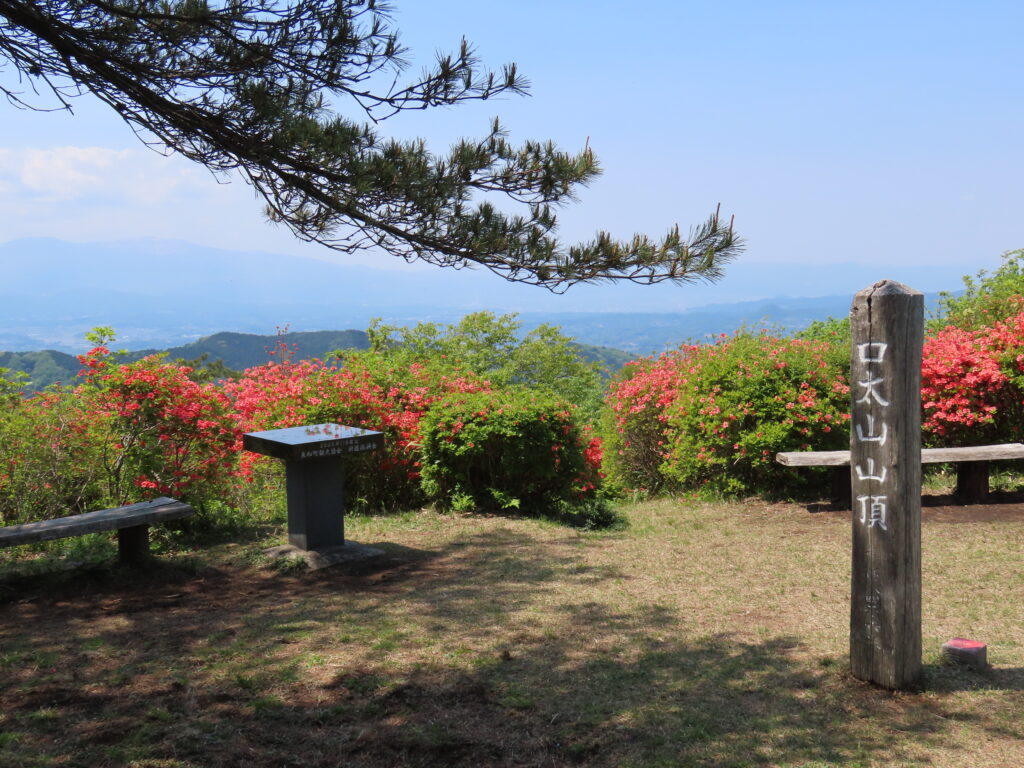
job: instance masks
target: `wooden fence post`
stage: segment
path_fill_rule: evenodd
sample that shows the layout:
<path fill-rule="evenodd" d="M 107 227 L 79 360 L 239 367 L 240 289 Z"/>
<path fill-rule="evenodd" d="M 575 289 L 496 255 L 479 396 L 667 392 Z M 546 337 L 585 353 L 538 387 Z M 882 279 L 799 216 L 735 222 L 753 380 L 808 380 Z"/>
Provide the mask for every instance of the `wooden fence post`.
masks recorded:
<path fill-rule="evenodd" d="M 850 649 L 852 675 L 893 690 L 915 687 L 922 672 L 920 521 L 921 471 L 920 420 L 920 379 L 923 336 L 923 294 L 888 279 L 856 293 L 851 310 L 851 483 L 853 507 Z"/>

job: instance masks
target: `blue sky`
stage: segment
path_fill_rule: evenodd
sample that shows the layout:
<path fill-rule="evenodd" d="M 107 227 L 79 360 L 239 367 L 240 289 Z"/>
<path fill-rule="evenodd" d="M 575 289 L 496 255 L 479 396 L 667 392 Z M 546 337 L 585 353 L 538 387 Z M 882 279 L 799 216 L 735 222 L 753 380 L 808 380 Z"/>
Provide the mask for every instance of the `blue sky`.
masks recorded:
<path fill-rule="evenodd" d="M 644 2 L 631 8 L 612 2 L 436 0 L 428 3 L 398 0 L 394 20 L 411 52 L 413 75 L 439 50 L 453 50 L 464 35 L 493 68 L 514 60 L 532 83 L 532 95 L 402 116 L 384 125 L 400 136 L 423 136 L 440 150 L 460 136 L 481 135 L 497 114 L 515 138 L 551 138 L 568 149 L 580 149 L 589 138 L 606 172 L 562 218 L 566 240 L 589 238 L 598 228 L 626 238 L 637 230 L 658 236 L 676 221 L 685 228 L 702 220 L 719 202 L 748 241 L 748 252 L 731 268 L 778 263 L 798 277 L 800 267 L 858 262 L 879 279 L 904 266 L 956 268 L 962 274 L 997 266 L 1001 252 L 1024 246 L 1024 144 L 1024 64 L 1019 54 L 1024 5 L 1018 2 Z M 150 152 L 106 108 L 81 100 L 76 115 L 24 113 L 4 106 L 0 123 L 0 242 L 29 235 L 96 241 L 140 237 L 179 238 L 206 245 L 336 258 L 322 247 L 299 243 L 262 219 L 262 205 L 242 182 L 218 183 L 203 168 Z M 400 269 L 396 259 L 369 254 L 351 261 Z M 684 303 L 699 295 L 700 287 L 680 288 Z"/>

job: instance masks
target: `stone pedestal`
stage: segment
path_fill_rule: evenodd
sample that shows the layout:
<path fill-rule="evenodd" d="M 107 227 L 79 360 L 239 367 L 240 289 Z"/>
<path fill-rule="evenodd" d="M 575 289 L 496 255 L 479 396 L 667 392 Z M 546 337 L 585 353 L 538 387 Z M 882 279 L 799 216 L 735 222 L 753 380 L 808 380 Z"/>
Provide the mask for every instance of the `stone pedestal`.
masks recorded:
<path fill-rule="evenodd" d="M 289 544 L 302 550 L 314 550 L 343 545 L 345 541 L 344 530 L 344 469 L 341 459 L 336 457 L 328 457 L 313 460 L 285 462 Z"/>
<path fill-rule="evenodd" d="M 322 552 L 347 547 L 344 532 L 344 459 L 346 455 L 376 450 L 383 446 L 383 436 L 381 432 L 332 424 L 319 424 L 243 434 L 243 446 L 246 450 L 285 460 L 289 546 L 293 550 Z"/>

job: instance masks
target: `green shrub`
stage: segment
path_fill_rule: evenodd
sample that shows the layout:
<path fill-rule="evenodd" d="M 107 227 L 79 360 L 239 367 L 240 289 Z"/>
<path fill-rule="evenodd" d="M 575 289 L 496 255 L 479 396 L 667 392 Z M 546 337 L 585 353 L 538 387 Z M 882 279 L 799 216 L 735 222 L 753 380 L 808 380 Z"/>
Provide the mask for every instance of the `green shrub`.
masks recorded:
<path fill-rule="evenodd" d="M 615 506 L 608 498 L 600 497 L 560 502 L 555 509 L 549 512 L 546 516 L 558 523 L 584 530 L 621 530 L 628 527 L 628 520 Z"/>
<path fill-rule="evenodd" d="M 451 395 L 432 406 L 421 422 L 422 456 L 422 486 L 427 496 L 442 508 L 462 510 L 474 509 L 489 510 L 515 509 L 530 515 L 558 515 L 565 507 L 595 496 L 599 479 L 599 443 L 578 425 L 572 407 L 553 398 L 516 390 Z"/>
<path fill-rule="evenodd" d="M 677 395 L 667 409 L 668 447 L 662 472 L 682 488 L 705 488 L 725 494 L 760 493 L 771 496 L 795 493 L 824 482 L 824 476 L 785 468 L 774 462 L 778 451 L 841 449 L 848 446 L 849 389 L 844 371 L 839 367 L 835 350 L 827 343 L 741 332 L 712 345 L 693 347 L 682 361 Z"/>
<path fill-rule="evenodd" d="M 100 447 L 87 409 L 74 396 L 74 390 L 56 389 L 29 399 L 9 399 L 3 404 L 0 416 L 0 522 L 7 524 L 31 522 L 81 512 L 103 505 L 105 484 Z"/>

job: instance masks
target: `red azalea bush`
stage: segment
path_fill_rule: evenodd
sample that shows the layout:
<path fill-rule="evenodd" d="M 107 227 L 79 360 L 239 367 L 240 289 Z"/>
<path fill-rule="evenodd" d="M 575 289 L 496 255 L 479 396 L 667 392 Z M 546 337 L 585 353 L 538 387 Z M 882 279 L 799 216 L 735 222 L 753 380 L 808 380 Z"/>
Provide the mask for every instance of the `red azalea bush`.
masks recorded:
<path fill-rule="evenodd" d="M 848 342 L 837 344 L 814 338 L 783 339 L 741 332 L 710 345 L 685 347 L 678 352 L 632 363 L 608 391 L 603 424 L 607 442 L 606 466 L 612 478 L 627 487 L 643 489 L 705 487 L 725 493 L 789 493 L 826 479 L 807 470 L 791 471 L 775 464 L 775 453 L 787 450 L 824 450 L 848 448 Z M 926 337 L 922 367 L 922 406 L 925 441 L 932 445 L 965 445 L 1018 441 L 1024 429 L 1024 311 L 980 328 L 965 330 L 949 326 Z"/>
<path fill-rule="evenodd" d="M 1024 427 L 1024 312 L 976 330 L 965 330 L 949 326 L 929 336 L 924 343 L 922 371 L 923 429 L 931 445 L 973 445 L 1019 441 Z"/>
<path fill-rule="evenodd" d="M 75 388 L 56 388 L 27 399 L 8 402 L 0 424 L 0 512 L 5 522 L 21 522 L 56 517 L 97 508 L 117 506 L 166 494 L 197 504 L 225 496 L 233 479 L 239 433 L 227 399 L 214 385 L 199 385 L 188 378 L 189 369 L 152 357 L 126 365 L 115 365 L 106 346 L 100 345 L 81 357 L 84 381 Z"/>
<path fill-rule="evenodd" d="M 707 488 L 726 493 L 789 494 L 819 480 L 812 472 L 787 470 L 773 461 L 777 451 L 843 448 L 848 442 L 847 348 L 812 338 L 783 338 L 745 332 L 629 364 L 609 387 L 602 423 L 605 444 L 582 429 L 576 410 L 521 386 L 496 387 L 445 359 L 421 360 L 387 347 L 350 354 L 342 366 L 315 361 L 293 362 L 288 354 L 222 384 L 193 382 L 189 368 L 154 357 L 119 366 L 102 342 L 81 358 L 84 379 L 76 388 L 54 388 L 25 400 L 8 381 L 0 392 L 0 515 L 6 523 L 54 516 L 166 494 L 194 502 L 245 499 L 233 494 L 258 465 L 279 480 L 279 463 L 240 451 L 240 433 L 329 421 L 385 432 L 384 451 L 347 458 L 350 509 L 402 509 L 433 501 L 449 507 L 549 507 L 595 499 L 604 469 L 618 486 L 643 490 Z M 1022 312 L 973 331 L 947 327 L 925 340 L 922 387 L 923 427 L 931 444 L 970 444 L 1019 440 L 1024 423 L 1024 316 Z"/>
<path fill-rule="evenodd" d="M 581 431 L 576 413 L 531 390 L 493 386 L 479 376 L 458 371 L 448 360 L 418 361 L 385 348 L 351 354 L 342 365 L 282 358 L 247 371 L 238 381 L 204 385 L 189 379 L 189 368 L 154 358 L 117 366 L 102 343 L 81 358 L 85 371 L 79 387 L 51 390 L 23 400 L 6 385 L 0 425 L 0 511 L 5 521 L 33 519 L 168 494 L 195 501 L 230 497 L 238 476 L 252 476 L 257 461 L 280 476 L 278 463 L 240 452 L 240 432 L 331 421 L 385 432 L 385 451 L 349 458 L 350 508 L 406 508 L 434 500 L 452 506 L 457 496 L 490 507 L 545 498 L 576 499 L 593 494 L 600 483 L 601 442 Z M 848 392 L 844 346 L 807 338 L 784 338 L 745 332 L 629 364 L 610 386 L 603 418 L 605 471 L 621 486 L 649 491 L 706 487 L 724 493 L 786 493 L 797 491 L 812 473 L 781 468 L 773 461 L 777 451 L 841 448 L 847 446 Z M 1024 424 L 1024 311 L 971 332 L 950 327 L 929 335 L 924 348 L 922 400 L 925 433 L 932 444 L 967 444 L 1018 440 Z M 554 465 L 523 470 L 516 457 L 523 450 L 533 460 L 558 458 Z M 455 416 L 467 403 L 480 405 L 472 418 Z M 573 439 L 550 432 L 555 424 Z M 461 421 L 460 438 L 449 431 Z M 420 475 L 428 452 L 430 469 Z"/>
<path fill-rule="evenodd" d="M 628 363 L 610 385 L 602 418 L 605 470 L 614 483 L 628 488 L 654 493 L 664 486 L 666 479 L 662 471 L 662 465 L 667 456 L 666 439 L 668 408 L 677 395 L 685 359 L 697 347 L 687 347 L 680 351 L 668 352 L 656 358 L 647 358 Z"/>
<path fill-rule="evenodd" d="M 341 366 L 314 361 L 293 362 L 288 354 L 222 384 L 193 382 L 189 368 L 154 357 L 118 365 L 102 342 L 81 358 L 84 379 L 76 388 L 54 388 L 25 400 L 8 380 L 0 392 L 0 515 L 6 523 L 54 516 L 166 494 L 201 504 L 214 499 L 238 500 L 239 478 L 253 479 L 255 466 L 279 481 L 280 463 L 240 451 L 240 433 L 329 421 L 385 432 L 385 450 L 348 458 L 349 507 L 355 509 L 407 508 L 432 501 L 454 507 L 550 506 L 595 499 L 604 471 L 621 487 L 644 490 L 706 488 L 725 493 L 789 494 L 825 477 L 781 467 L 773 460 L 778 451 L 844 448 L 848 441 L 848 351 L 844 345 L 808 338 L 786 338 L 743 332 L 629 364 L 610 384 L 602 420 L 605 444 L 584 430 L 576 410 L 521 386 L 495 387 L 443 358 L 420 361 L 387 347 L 350 354 Z M 922 387 L 923 427 L 931 444 L 970 444 L 1018 440 L 1024 425 L 1024 318 L 1023 312 L 971 331 L 948 327 L 929 336 L 925 342 Z"/>
<path fill-rule="evenodd" d="M 241 450 L 241 433 L 330 421 L 384 432 L 385 448 L 379 452 L 346 457 L 346 488 L 350 510 L 405 509 L 435 500 L 420 481 L 423 452 L 422 422 L 435 406 L 454 397 L 490 397 L 520 403 L 521 441 L 509 437 L 500 451 L 523 452 L 527 434 L 532 435 L 529 452 L 541 451 L 557 470 L 557 481 L 532 474 L 512 474 L 488 486 L 533 502 L 540 487 L 551 498 L 593 499 L 600 480 L 601 443 L 581 429 L 572 406 L 525 405 L 535 394 L 514 388 L 498 391 L 479 375 L 461 372 L 446 359 L 418 361 L 387 348 L 351 353 L 341 366 L 315 360 L 294 362 L 287 348 L 278 347 L 275 361 L 249 369 L 240 378 L 218 384 L 193 381 L 189 367 L 154 357 L 119 366 L 105 344 L 110 335 L 101 335 L 94 349 L 81 357 L 83 380 L 75 388 L 53 389 L 25 400 L 8 385 L 0 393 L 6 405 L 0 417 L 0 513 L 6 521 L 51 517 L 103 506 L 115 506 L 164 494 L 200 503 L 216 499 L 260 510 L 280 494 L 281 463 Z M 552 490 L 568 477 L 568 491 Z M 552 438 L 542 447 L 540 434 Z"/>
<path fill-rule="evenodd" d="M 111 364 L 108 350 L 100 345 L 81 357 L 86 382 L 75 391 L 76 398 L 88 416 L 85 427 L 92 436 L 104 484 L 104 498 L 112 507 L 165 494 L 196 503 L 222 497 L 234 472 L 240 432 L 228 398 L 215 384 L 198 384 L 187 376 L 192 369 L 152 356 L 126 365 Z"/>
<path fill-rule="evenodd" d="M 247 370 L 239 380 L 223 385 L 237 410 L 243 431 L 256 431 L 314 423 L 332 422 L 384 432 L 385 447 L 380 453 L 346 457 L 346 491 L 349 509 L 389 509 L 414 507 L 426 501 L 420 489 L 420 421 L 430 405 L 449 393 L 485 391 L 490 385 L 476 377 L 446 371 L 440 366 L 415 363 L 398 367 L 379 355 L 364 353 L 351 356 L 341 368 L 317 360 L 298 362 L 274 362 Z M 248 453 L 242 459 L 243 470 L 250 478 L 255 464 L 269 461 Z"/>
<path fill-rule="evenodd" d="M 669 455 L 664 472 L 682 487 L 706 486 L 722 493 L 788 494 L 823 479 L 811 473 L 791 471 L 775 462 L 775 454 L 780 451 L 838 449 L 848 445 L 849 389 L 846 375 L 834 361 L 834 353 L 828 344 L 807 340 L 743 332 L 693 350 L 687 357 L 677 397 L 669 407 Z"/>
<path fill-rule="evenodd" d="M 659 487 L 707 488 L 726 493 L 763 493 L 774 495 L 798 490 L 807 483 L 824 482 L 824 477 L 790 471 L 774 462 L 778 451 L 841 448 L 848 444 L 848 387 L 846 374 L 831 344 L 741 331 L 731 337 L 721 336 L 715 344 L 694 346 L 637 364 L 611 388 L 606 404 L 605 426 L 608 439 L 607 451 L 613 476 L 628 487 L 655 490 Z"/>

